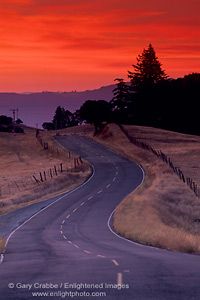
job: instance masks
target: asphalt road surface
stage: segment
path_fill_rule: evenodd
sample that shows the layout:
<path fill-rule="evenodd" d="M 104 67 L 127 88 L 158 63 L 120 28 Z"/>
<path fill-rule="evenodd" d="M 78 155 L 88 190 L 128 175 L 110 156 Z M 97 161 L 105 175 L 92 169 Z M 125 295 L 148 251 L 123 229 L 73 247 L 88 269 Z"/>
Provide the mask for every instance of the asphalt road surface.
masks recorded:
<path fill-rule="evenodd" d="M 112 229 L 112 214 L 118 203 L 128 194 L 142 183 L 144 175 L 142 169 L 137 165 L 121 157 L 102 146 L 84 137 L 70 136 L 68 137 L 57 137 L 59 143 L 90 161 L 93 166 L 93 175 L 86 183 L 72 192 L 55 200 L 55 202 L 44 208 L 33 216 L 10 236 L 7 246 L 6 252 L 0 265 L 0 300 L 6 300 L 13 299 L 17 300 L 28 299 L 93 299 L 167 300 L 200 300 L 200 256 L 194 255 L 177 253 L 136 244 L 117 236 Z"/>

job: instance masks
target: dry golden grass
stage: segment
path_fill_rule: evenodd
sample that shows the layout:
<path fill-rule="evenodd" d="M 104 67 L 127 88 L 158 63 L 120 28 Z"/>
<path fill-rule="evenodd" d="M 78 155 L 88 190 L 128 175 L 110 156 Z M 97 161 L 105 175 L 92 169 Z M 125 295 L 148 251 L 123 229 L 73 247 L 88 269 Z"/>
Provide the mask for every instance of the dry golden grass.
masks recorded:
<path fill-rule="evenodd" d="M 52 141 L 50 133 L 40 132 L 43 137 L 50 145 L 55 147 L 62 151 L 62 156 L 58 155 L 56 150 L 52 153 L 49 151 L 44 151 L 37 139 L 35 135 L 36 131 L 33 129 L 25 127 L 25 134 L 20 134 L 0 133 L 0 158 L 1 156 L 0 165 L 0 214 L 4 214 L 30 204 L 36 202 L 55 196 L 59 193 L 71 190 L 85 181 L 91 173 L 90 165 L 85 161 L 73 170 L 74 158 L 72 154 L 69 160 L 68 156 L 63 154 L 63 150 L 56 142 Z M 53 171 L 54 166 L 59 167 L 62 162 L 65 172 L 62 173 L 58 172 L 58 176 L 50 177 L 50 167 Z M 46 182 L 38 184 L 33 180 L 33 175 L 39 180 L 41 171 L 43 175 L 44 170 L 46 172 L 47 180 Z"/>
<path fill-rule="evenodd" d="M 4 239 L 0 237 L 0 253 L 4 253 L 3 252 L 5 248 L 5 243 L 6 243 L 5 239 Z"/>
<path fill-rule="evenodd" d="M 200 218 L 200 199 L 195 196 L 188 186 L 181 181 L 178 177 L 165 163 L 148 151 L 137 147 L 130 143 L 126 136 L 122 133 L 118 126 L 113 124 L 104 128 L 103 132 L 95 139 L 114 150 L 120 154 L 140 164 L 143 168 L 145 172 L 145 180 L 142 186 L 136 191 L 127 196 L 118 207 L 114 215 L 114 227 L 117 232 L 123 236 L 135 241 L 153 246 L 160 247 L 176 251 L 200 253 L 200 224 L 194 220 Z M 190 170 L 193 156 L 193 150 L 197 149 L 197 143 L 198 137 L 189 136 L 157 129 L 133 126 L 127 126 L 129 134 L 149 144 L 157 150 L 162 150 L 172 158 L 172 162 L 176 158 L 177 165 L 183 169 L 186 175 L 193 173 Z M 180 162 L 178 151 L 181 143 L 180 153 Z M 184 160 L 184 167 L 181 167 Z M 184 159 L 184 153 L 186 154 Z"/>

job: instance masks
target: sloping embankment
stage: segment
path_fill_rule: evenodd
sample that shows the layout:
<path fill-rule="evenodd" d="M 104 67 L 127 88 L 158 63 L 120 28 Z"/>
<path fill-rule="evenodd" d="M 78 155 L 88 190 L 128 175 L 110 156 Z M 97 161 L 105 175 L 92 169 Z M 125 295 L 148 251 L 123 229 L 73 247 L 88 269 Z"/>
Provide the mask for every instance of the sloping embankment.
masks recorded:
<path fill-rule="evenodd" d="M 200 217 L 200 201 L 189 187 L 181 181 L 178 177 L 165 163 L 150 152 L 133 145 L 117 125 L 112 124 L 105 127 L 102 133 L 95 138 L 99 142 L 103 144 L 129 159 L 138 163 L 142 166 L 145 172 L 145 179 L 143 185 L 139 187 L 136 191 L 127 196 L 117 208 L 114 217 L 114 227 L 117 233 L 129 239 L 145 244 L 168 249 L 175 251 L 198 253 L 200 252 L 200 225 L 197 221 Z M 152 134 L 151 138 L 156 137 L 157 129 L 152 129 Z M 177 150 L 177 144 L 173 145 Z M 163 137 L 163 143 L 166 142 Z"/>

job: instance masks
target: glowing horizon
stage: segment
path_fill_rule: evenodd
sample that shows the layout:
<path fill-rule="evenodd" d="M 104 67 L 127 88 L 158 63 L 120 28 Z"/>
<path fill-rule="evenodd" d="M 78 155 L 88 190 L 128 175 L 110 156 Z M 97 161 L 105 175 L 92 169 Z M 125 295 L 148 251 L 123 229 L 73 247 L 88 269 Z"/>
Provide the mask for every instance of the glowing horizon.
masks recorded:
<path fill-rule="evenodd" d="M 102 1 L 97 3 L 92 0 L 75 0 L 71 1 L 65 0 L 2 0 L 0 4 L 1 13 L 0 26 L 1 39 L 0 56 L 1 67 L 0 72 L 0 92 L 22 92 L 63 91 L 95 89 L 105 85 L 113 84 L 116 77 L 121 77 L 127 80 L 127 70 L 132 70 L 132 64 L 136 64 L 136 58 L 151 42 L 154 48 L 163 68 L 170 77 L 174 78 L 181 77 L 192 72 L 200 72 L 200 20 L 199 16 L 200 2 L 196 0 L 190 0 L 189 5 L 187 0 L 168 1 L 150 0 L 144 0 L 140 3 L 134 0 L 127 0 L 125 4 L 118 0 Z"/>

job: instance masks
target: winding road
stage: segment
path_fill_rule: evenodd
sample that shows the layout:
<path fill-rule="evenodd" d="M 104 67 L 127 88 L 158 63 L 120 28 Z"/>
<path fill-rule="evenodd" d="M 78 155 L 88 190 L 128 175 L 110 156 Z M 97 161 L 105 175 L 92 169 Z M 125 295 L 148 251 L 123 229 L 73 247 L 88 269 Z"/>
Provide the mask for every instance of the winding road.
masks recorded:
<path fill-rule="evenodd" d="M 43 208 L 21 225 L 10 235 L 3 261 L 0 265 L 0 300 L 6 300 L 13 299 L 17 300 L 30 299 L 105 299 L 112 300 L 116 299 L 145 300 L 200 300 L 200 257 L 196 255 L 183 254 L 141 245 L 124 239 L 115 234 L 112 229 L 112 219 L 113 211 L 126 195 L 135 189 L 143 182 L 144 176 L 141 167 L 123 158 L 101 145 L 84 137 L 74 136 L 56 137 L 60 144 L 87 159 L 93 165 L 93 175 L 81 186 L 75 190 L 57 199 L 47 206 Z"/>

